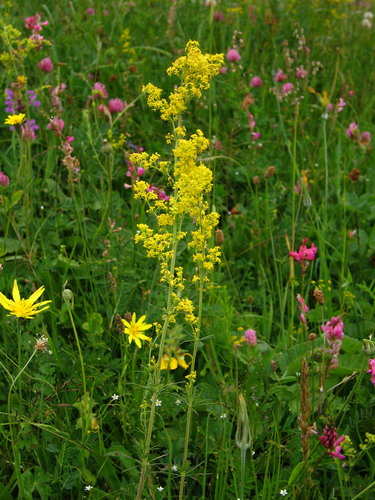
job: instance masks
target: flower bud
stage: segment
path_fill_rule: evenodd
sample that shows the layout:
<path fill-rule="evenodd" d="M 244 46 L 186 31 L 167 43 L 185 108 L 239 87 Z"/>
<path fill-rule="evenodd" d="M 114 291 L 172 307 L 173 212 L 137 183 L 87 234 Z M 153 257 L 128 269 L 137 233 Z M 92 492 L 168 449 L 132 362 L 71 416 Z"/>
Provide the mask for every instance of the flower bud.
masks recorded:
<path fill-rule="evenodd" d="M 265 178 L 270 178 L 274 176 L 275 172 L 275 166 L 269 166 L 266 171 L 265 176 Z"/>
<path fill-rule="evenodd" d="M 313 294 L 315 299 L 318 304 L 322 305 L 325 303 L 325 299 L 323 291 L 318 289 L 319 288 L 315 288 Z"/>
<path fill-rule="evenodd" d="M 236 439 L 236 443 L 238 447 L 242 450 L 246 450 L 250 447 L 251 443 L 251 436 L 250 423 L 247 411 L 246 401 L 241 393 L 239 396 L 239 410 L 237 424 Z"/>
<path fill-rule="evenodd" d="M 73 292 L 69 289 L 64 289 L 62 293 L 62 297 L 64 301 L 68 306 L 68 307 L 72 307 L 74 302 L 74 296 Z"/>
<path fill-rule="evenodd" d="M 215 235 L 215 239 L 216 245 L 221 245 L 224 243 L 224 239 L 225 240 L 223 231 L 220 229 L 216 229 Z"/>

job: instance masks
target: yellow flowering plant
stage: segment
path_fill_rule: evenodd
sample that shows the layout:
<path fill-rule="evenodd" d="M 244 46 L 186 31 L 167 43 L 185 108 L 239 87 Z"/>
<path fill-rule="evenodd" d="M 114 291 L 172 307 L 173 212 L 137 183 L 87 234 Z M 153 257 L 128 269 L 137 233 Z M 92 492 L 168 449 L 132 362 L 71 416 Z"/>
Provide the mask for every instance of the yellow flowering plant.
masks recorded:
<path fill-rule="evenodd" d="M 16 279 L 14 282 L 12 293 L 13 300 L 0 293 L 0 303 L 5 310 L 11 311 L 9 315 L 13 315 L 19 318 L 33 319 L 38 314 L 50 307 L 48 304 L 52 302 L 51 300 L 43 301 L 35 304 L 36 300 L 42 295 L 45 290 L 44 285 L 37 290 L 27 299 L 21 298 Z"/>
<path fill-rule="evenodd" d="M 173 162 L 163 161 L 158 153 L 150 154 L 143 152 L 130 155 L 130 161 L 146 170 L 154 170 L 167 177 L 171 195 L 162 199 L 150 188 L 150 184 L 142 180 L 134 184 L 134 198 L 143 199 L 148 205 L 148 213 L 153 214 L 156 220 L 156 228 L 144 223 L 138 225 L 138 233 L 135 237 L 135 242 L 142 242 L 148 257 L 158 259 L 160 266 L 160 281 L 168 286 L 167 298 L 163 316 L 164 322 L 160 332 L 159 353 L 156 368 L 153 373 L 153 393 L 137 499 L 141 498 L 149 465 L 148 460 L 155 415 L 155 404 L 160 392 L 160 371 L 166 369 L 189 368 L 184 356 L 191 355 L 190 373 L 195 373 L 195 364 L 199 342 L 201 326 L 204 284 L 208 281 L 208 274 L 220 260 L 220 252 L 218 247 L 210 247 L 209 241 L 219 220 L 219 215 L 211 210 L 206 198 L 212 188 L 212 173 L 198 157 L 208 148 L 209 144 L 202 131 L 198 129 L 189 136 L 186 129 L 182 124 L 182 115 L 186 110 L 190 100 L 200 98 L 203 91 L 209 88 L 211 79 L 217 74 L 224 61 L 223 54 L 209 55 L 201 53 L 198 41 L 189 41 L 186 46 L 185 55 L 177 59 L 167 70 L 168 75 L 180 77 L 180 83 L 167 98 L 162 97 L 163 90 L 150 83 L 143 87 L 143 91 L 147 96 L 148 105 L 155 111 L 159 111 L 162 119 L 171 123 L 172 132 L 166 135 L 166 144 L 172 144 Z M 165 349 L 166 337 L 170 324 L 176 322 L 178 315 L 183 315 L 185 322 L 190 325 L 194 342 L 192 355 L 175 349 L 172 353 L 169 347 Z M 184 245 L 191 253 L 195 271 L 190 279 L 185 276 L 183 267 L 177 264 L 177 249 Z M 192 404 L 188 404 L 188 410 L 182 471 L 185 471 L 192 413 Z M 198 309 L 186 294 L 187 284 L 198 286 Z M 186 386 L 187 396 L 192 402 L 195 379 Z M 186 475 L 182 472 L 180 498 L 183 494 Z"/>

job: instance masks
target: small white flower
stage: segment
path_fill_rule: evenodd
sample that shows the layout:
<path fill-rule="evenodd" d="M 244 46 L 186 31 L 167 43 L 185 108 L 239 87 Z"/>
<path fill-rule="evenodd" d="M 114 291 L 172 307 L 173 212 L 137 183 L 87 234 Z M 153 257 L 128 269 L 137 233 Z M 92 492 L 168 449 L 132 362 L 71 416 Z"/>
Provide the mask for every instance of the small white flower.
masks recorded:
<path fill-rule="evenodd" d="M 85 487 L 85 491 L 89 491 L 94 488 L 93 487 L 92 485 L 88 485 Z"/>
<path fill-rule="evenodd" d="M 158 489 L 157 490 L 161 492 L 162 491 L 165 489 L 161 486 L 160 486 L 156 488 Z"/>
<path fill-rule="evenodd" d="M 285 496 L 289 494 L 288 493 L 287 490 L 280 490 L 280 494 L 281 496 Z"/>
<path fill-rule="evenodd" d="M 117 394 L 113 394 L 111 397 L 111 398 L 113 401 L 117 401 L 119 399 L 119 395 Z"/>
<path fill-rule="evenodd" d="M 177 471 L 178 469 L 177 465 L 173 465 L 171 469 L 174 471 Z"/>
<path fill-rule="evenodd" d="M 177 399 L 175 403 L 178 407 L 181 403 L 181 400 L 179 399 Z"/>
<path fill-rule="evenodd" d="M 364 14 L 364 18 L 372 19 L 374 17 L 372 12 L 365 12 Z"/>
<path fill-rule="evenodd" d="M 220 415 L 220 418 L 223 419 L 227 418 L 227 417 L 226 413 L 224 413 Z"/>
<path fill-rule="evenodd" d="M 252 456 L 256 455 L 255 454 L 255 451 L 252 451 Z"/>

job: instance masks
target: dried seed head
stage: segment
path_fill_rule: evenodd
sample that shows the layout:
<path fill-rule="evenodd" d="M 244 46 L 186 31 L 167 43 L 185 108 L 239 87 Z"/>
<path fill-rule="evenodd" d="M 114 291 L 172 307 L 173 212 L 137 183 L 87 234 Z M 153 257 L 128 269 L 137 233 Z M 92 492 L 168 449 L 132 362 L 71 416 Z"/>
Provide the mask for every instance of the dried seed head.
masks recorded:
<path fill-rule="evenodd" d="M 315 299 L 318 304 L 322 305 L 325 303 L 325 299 L 323 291 L 318 289 L 319 288 L 315 288 L 315 289 L 313 293 Z"/>
<path fill-rule="evenodd" d="M 253 183 L 255 184 L 259 184 L 260 182 L 260 177 L 258 176 L 254 176 L 253 179 Z"/>
<path fill-rule="evenodd" d="M 278 365 L 276 361 L 275 360 L 271 360 L 270 363 L 272 371 L 276 372 L 278 368 Z"/>
<path fill-rule="evenodd" d="M 129 322 L 130 322 L 132 318 L 132 314 L 129 312 L 128 312 L 124 314 L 124 319 Z"/>
<path fill-rule="evenodd" d="M 310 333 L 308 336 L 308 338 L 310 341 L 314 341 L 317 337 L 318 336 L 314 333 Z"/>
<path fill-rule="evenodd" d="M 216 245 L 221 245 L 223 244 L 225 240 L 223 231 L 220 229 L 216 229 L 215 236 Z"/>
<path fill-rule="evenodd" d="M 118 332 L 123 333 L 124 331 L 125 326 L 124 325 L 122 319 L 120 315 L 116 315 L 115 320 L 115 328 Z"/>
<path fill-rule="evenodd" d="M 267 169 L 265 174 L 265 178 L 270 178 L 274 176 L 275 172 L 276 171 L 275 166 L 269 166 Z"/>

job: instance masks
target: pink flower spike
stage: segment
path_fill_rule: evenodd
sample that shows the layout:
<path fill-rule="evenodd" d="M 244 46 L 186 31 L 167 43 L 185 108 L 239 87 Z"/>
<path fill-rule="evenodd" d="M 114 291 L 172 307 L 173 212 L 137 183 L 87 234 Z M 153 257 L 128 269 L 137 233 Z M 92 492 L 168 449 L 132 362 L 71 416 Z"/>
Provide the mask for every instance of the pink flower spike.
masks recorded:
<path fill-rule="evenodd" d="M 237 62 L 242 58 L 237 50 L 238 49 L 231 49 L 227 52 L 226 56 L 227 60 L 228 60 L 231 62 Z"/>
<path fill-rule="evenodd" d="M 253 88 L 260 88 L 263 84 L 263 82 L 260 77 L 256 76 L 252 78 L 250 82 L 250 86 Z"/>
<path fill-rule="evenodd" d="M 366 372 L 371 374 L 371 381 L 374 386 L 375 384 L 375 358 L 368 360 L 368 364 L 369 370 Z"/>
<path fill-rule="evenodd" d="M 344 324 L 342 320 L 340 315 L 337 317 L 332 317 L 331 320 L 326 323 L 326 325 L 322 325 L 321 327 L 321 331 L 323 331 L 326 335 L 327 340 L 331 342 L 332 342 L 336 340 L 342 340 L 344 336 Z"/>
<path fill-rule="evenodd" d="M 346 135 L 351 139 L 355 139 L 358 135 L 359 134 L 359 130 L 358 126 L 356 122 L 352 122 L 346 131 Z"/>
<path fill-rule="evenodd" d="M 366 131 L 361 134 L 361 141 L 360 141 L 362 145 L 368 145 L 371 141 L 371 133 L 367 131 Z"/>

